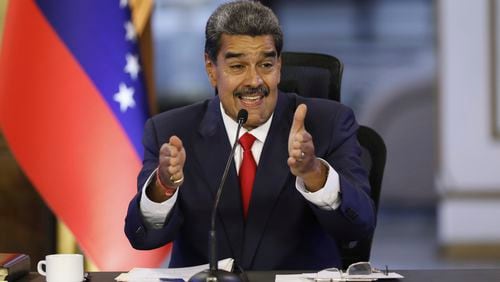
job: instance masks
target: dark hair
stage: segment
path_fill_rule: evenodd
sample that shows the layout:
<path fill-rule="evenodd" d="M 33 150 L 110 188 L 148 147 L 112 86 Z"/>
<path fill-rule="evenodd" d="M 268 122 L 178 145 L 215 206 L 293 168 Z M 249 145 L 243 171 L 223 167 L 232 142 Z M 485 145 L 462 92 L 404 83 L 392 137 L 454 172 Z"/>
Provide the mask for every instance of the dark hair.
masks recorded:
<path fill-rule="evenodd" d="M 283 43 L 283 35 L 277 18 L 271 9 L 258 2 L 250 1 L 236 1 L 220 5 L 211 15 L 207 22 L 205 32 L 205 52 L 214 63 L 216 63 L 216 58 L 221 46 L 221 38 L 222 34 L 233 35 L 247 35 L 251 36 L 270 35 L 273 37 L 278 56 L 281 54 Z"/>

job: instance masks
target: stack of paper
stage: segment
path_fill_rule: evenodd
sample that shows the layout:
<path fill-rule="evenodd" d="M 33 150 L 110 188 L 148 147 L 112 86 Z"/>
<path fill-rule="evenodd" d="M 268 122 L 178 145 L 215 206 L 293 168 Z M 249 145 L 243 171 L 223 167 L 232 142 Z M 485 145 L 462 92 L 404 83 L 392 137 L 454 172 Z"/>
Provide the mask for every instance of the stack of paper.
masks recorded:
<path fill-rule="evenodd" d="M 382 272 L 373 272 L 372 274 L 362 275 L 348 275 L 347 273 L 339 271 L 332 271 L 324 270 L 317 273 L 290 274 L 280 275 L 276 275 L 275 282 L 298 282 L 313 281 L 317 282 L 346 281 L 375 281 L 379 279 L 401 279 L 405 277 L 397 273 L 393 272 L 384 273 Z"/>
<path fill-rule="evenodd" d="M 123 273 L 114 279 L 117 281 L 124 282 L 158 282 L 163 280 L 172 279 L 181 279 L 185 281 L 188 281 L 190 277 L 191 277 L 197 273 L 209 268 L 208 264 L 198 266 L 179 268 L 134 268 L 127 273 Z M 230 258 L 218 261 L 218 268 L 222 270 L 231 271 L 233 267 L 234 259 Z"/>

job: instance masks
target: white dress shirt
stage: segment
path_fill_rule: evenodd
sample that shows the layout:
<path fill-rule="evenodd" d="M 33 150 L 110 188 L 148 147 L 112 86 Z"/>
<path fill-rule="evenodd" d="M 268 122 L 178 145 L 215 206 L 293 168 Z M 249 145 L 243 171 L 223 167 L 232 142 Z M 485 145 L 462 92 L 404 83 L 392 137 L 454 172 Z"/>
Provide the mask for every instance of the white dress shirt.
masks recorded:
<path fill-rule="evenodd" d="M 299 177 L 296 178 L 296 188 L 303 196 L 307 200 L 324 210 L 336 210 L 340 205 L 340 197 L 338 196 L 340 189 L 339 177 L 337 172 L 323 159 L 318 159 L 328 167 L 328 174 L 326 183 L 321 189 L 315 192 L 310 192 L 306 190 L 303 179 Z M 144 219 L 147 225 L 152 228 L 161 228 L 166 218 L 176 202 L 177 196 L 177 190 L 171 198 L 161 203 L 157 203 L 150 200 L 145 193 L 147 186 L 156 179 L 156 169 L 148 178 L 142 189 L 142 195 L 140 203 L 140 208 Z M 251 133 L 256 139 L 252 147 L 252 153 L 257 165 L 258 165 L 262 151 L 272 120 L 272 115 L 264 124 L 249 131 L 243 128 L 240 131 L 238 139 L 247 132 Z M 234 139 L 233 139 L 236 134 L 238 124 L 230 117 L 225 112 L 221 103 L 220 106 L 224 125 L 231 145 L 233 145 Z M 235 166 L 238 174 L 242 160 L 243 151 L 240 145 L 237 145 L 235 152 L 234 159 Z"/>

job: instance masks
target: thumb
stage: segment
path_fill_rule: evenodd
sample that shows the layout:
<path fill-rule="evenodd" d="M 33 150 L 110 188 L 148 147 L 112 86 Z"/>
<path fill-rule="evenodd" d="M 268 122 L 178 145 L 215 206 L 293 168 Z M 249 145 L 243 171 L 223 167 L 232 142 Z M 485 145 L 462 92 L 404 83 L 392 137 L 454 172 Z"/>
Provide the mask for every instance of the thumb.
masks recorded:
<path fill-rule="evenodd" d="M 290 133 L 295 133 L 304 128 L 304 121 L 306 116 L 307 110 L 307 106 L 304 104 L 300 104 L 297 108 L 294 114 L 294 117 Z"/>
<path fill-rule="evenodd" d="M 169 144 L 177 148 L 178 152 L 179 151 L 181 150 L 183 145 L 182 146 L 182 142 L 180 138 L 175 135 L 174 135 L 172 136 L 171 136 L 169 140 Z"/>

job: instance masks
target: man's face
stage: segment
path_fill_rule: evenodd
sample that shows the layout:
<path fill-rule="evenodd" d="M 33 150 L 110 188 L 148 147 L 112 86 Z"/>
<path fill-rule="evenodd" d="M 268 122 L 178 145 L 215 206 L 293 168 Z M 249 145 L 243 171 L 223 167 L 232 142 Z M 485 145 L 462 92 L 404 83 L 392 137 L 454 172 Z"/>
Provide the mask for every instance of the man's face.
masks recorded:
<path fill-rule="evenodd" d="M 240 109 L 247 109 L 249 118 L 243 127 L 250 129 L 260 126 L 267 121 L 273 112 L 276 105 L 278 92 L 277 86 L 280 80 L 281 58 L 278 58 L 272 35 L 255 36 L 237 35 L 229 35 L 223 34 L 221 38 L 221 47 L 217 57 L 217 63 L 212 62 L 205 54 L 205 65 L 212 86 L 217 88 L 222 105 L 226 113 L 235 120 Z"/>

